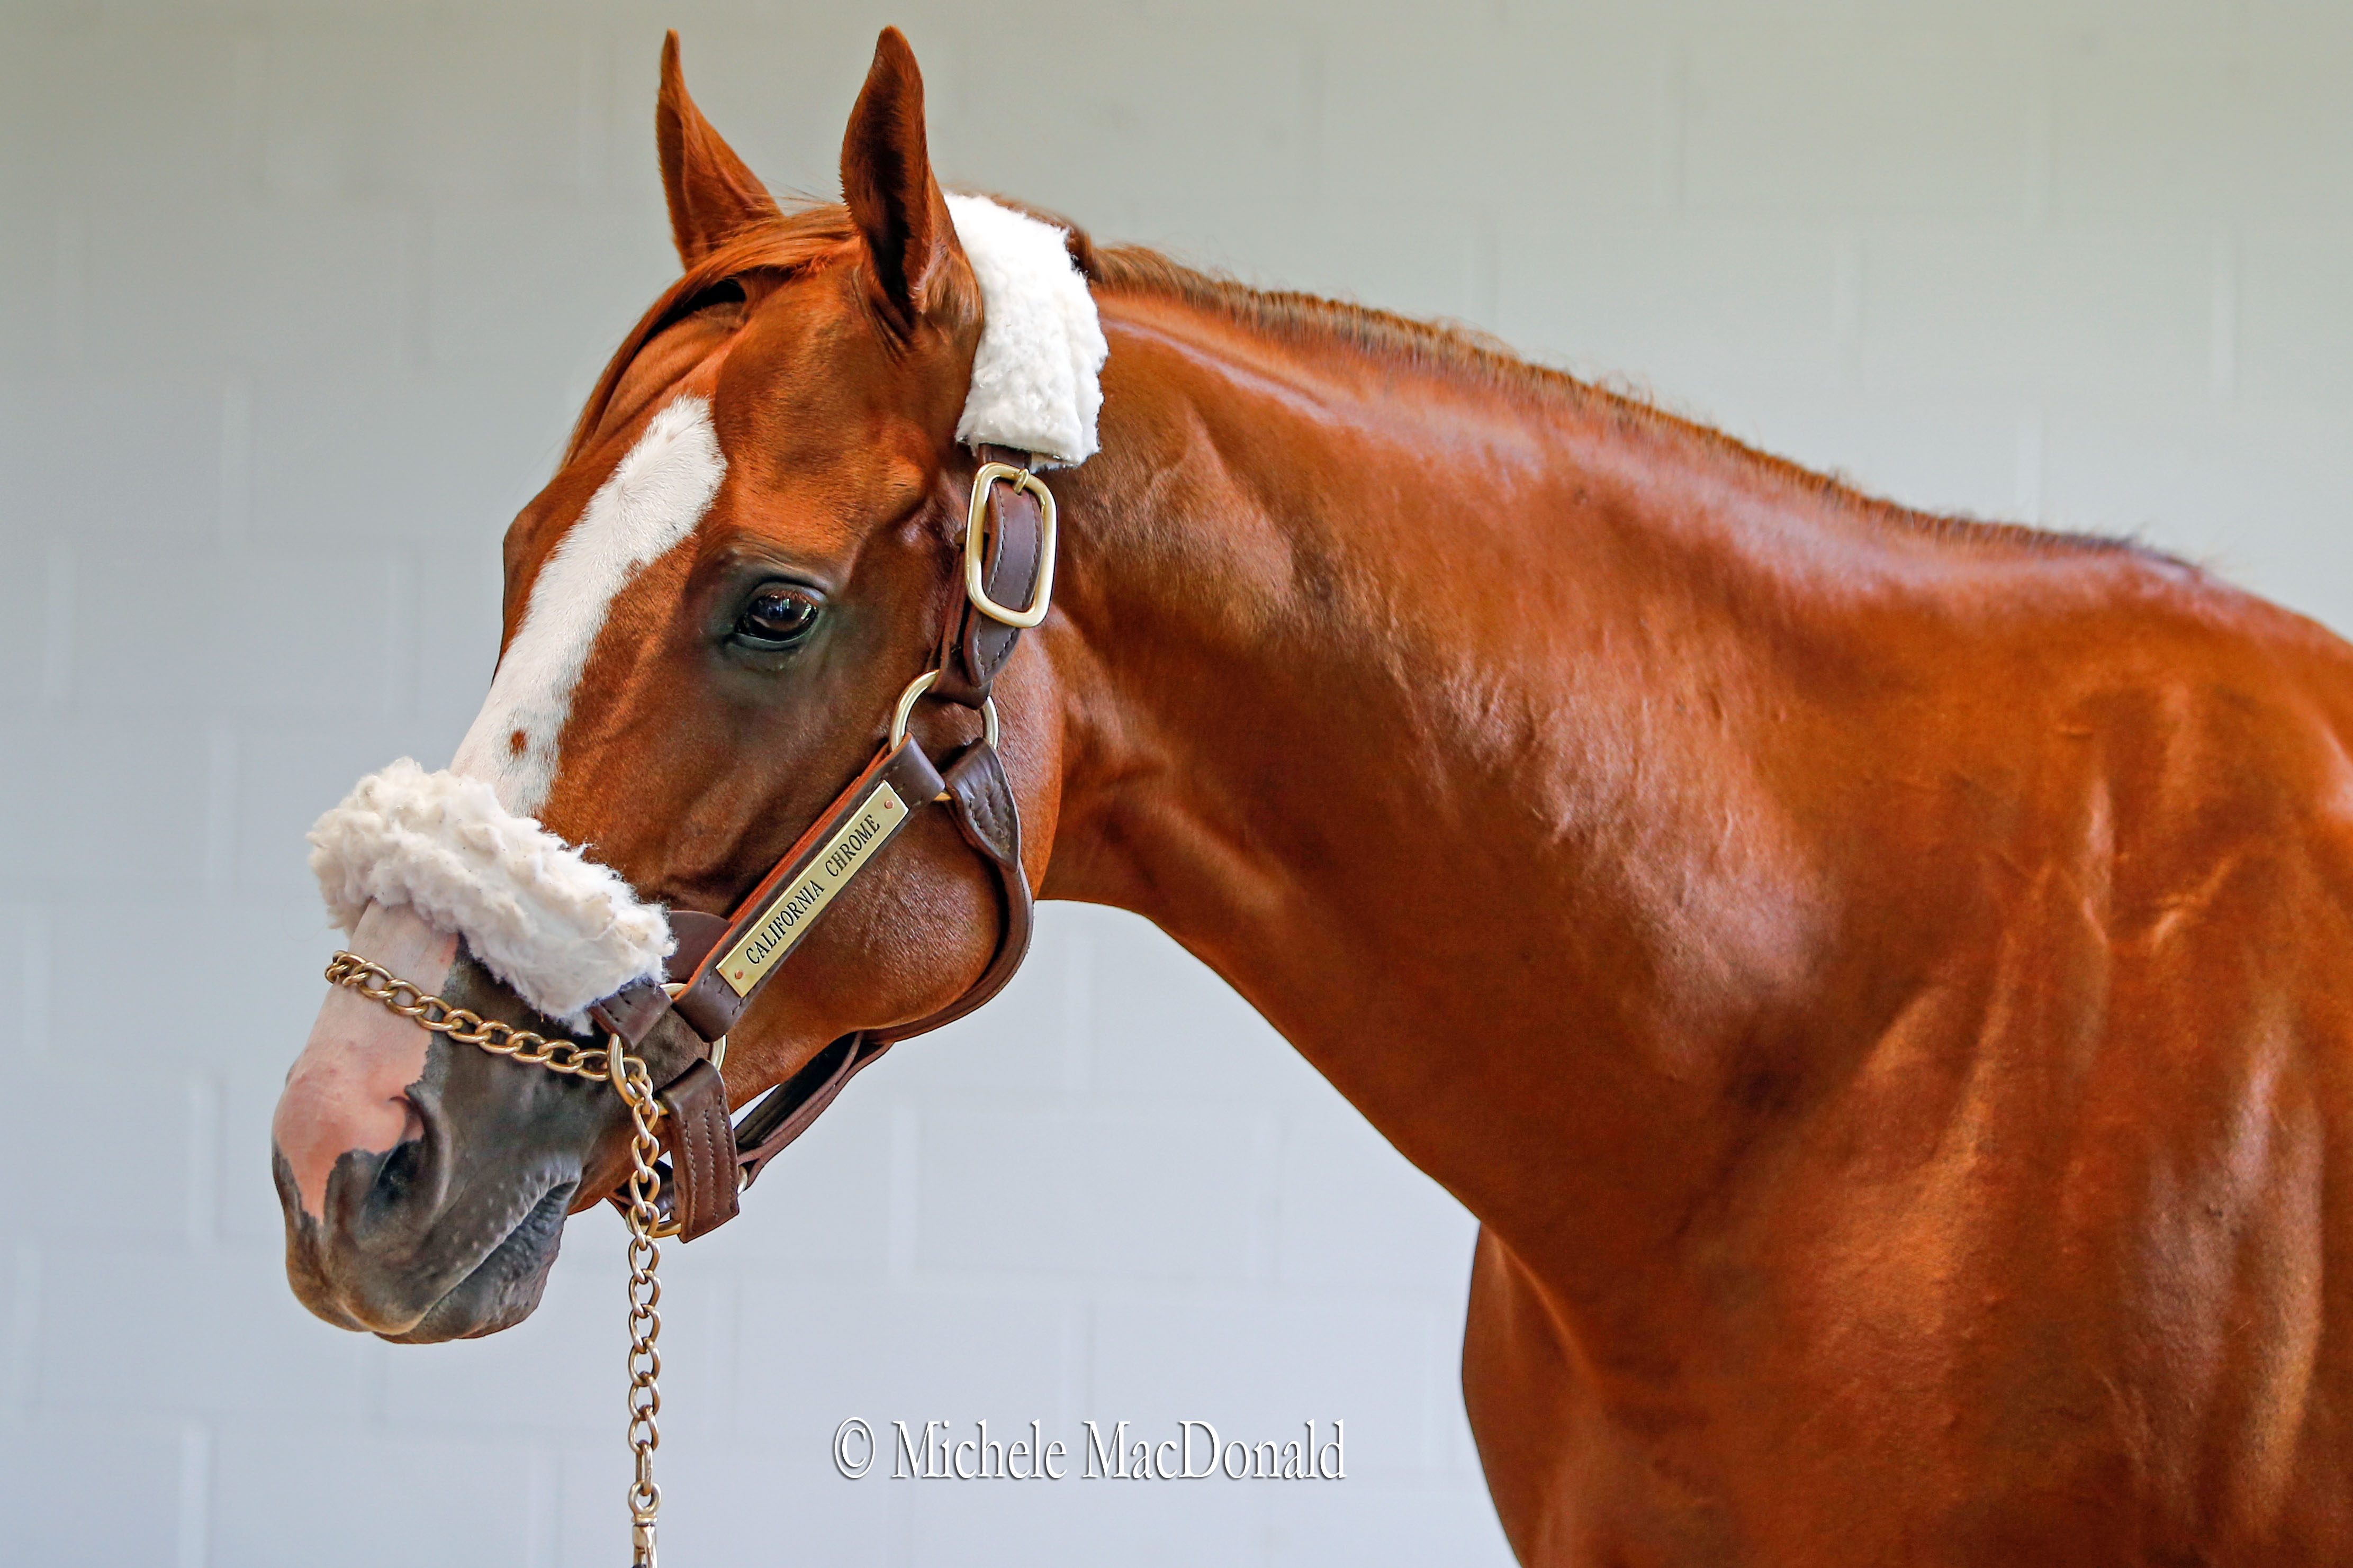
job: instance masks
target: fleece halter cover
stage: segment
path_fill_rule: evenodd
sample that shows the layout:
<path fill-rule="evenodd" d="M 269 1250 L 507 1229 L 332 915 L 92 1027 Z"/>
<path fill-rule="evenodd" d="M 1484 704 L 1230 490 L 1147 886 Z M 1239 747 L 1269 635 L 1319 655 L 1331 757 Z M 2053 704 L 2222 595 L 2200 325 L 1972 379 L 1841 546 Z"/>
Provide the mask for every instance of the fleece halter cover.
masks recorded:
<path fill-rule="evenodd" d="M 368 903 L 411 906 L 431 925 L 461 935 L 473 955 L 541 1014 L 575 1031 L 586 1030 L 587 1006 L 638 979 L 658 979 L 675 942 L 661 907 L 643 902 L 623 879 L 543 827 L 530 813 L 543 805 L 557 769 L 557 743 L 574 691 L 613 596 L 642 569 L 691 534 L 725 473 L 704 403 L 682 396 L 659 413 L 542 569 L 521 627 L 503 656 L 484 706 L 448 769 L 429 773 L 406 757 L 365 778 L 310 832 L 311 859 L 333 925 L 349 934 Z M 980 288 L 985 320 L 957 439 L 1031 452 L 1053 465 L 1081 464 L 1096 450 L 1101 368 L 1108 353 L 1092 298 L 1066 247 L 1064 231 L 978 196 L 949 195 L 947 204 Z"/>

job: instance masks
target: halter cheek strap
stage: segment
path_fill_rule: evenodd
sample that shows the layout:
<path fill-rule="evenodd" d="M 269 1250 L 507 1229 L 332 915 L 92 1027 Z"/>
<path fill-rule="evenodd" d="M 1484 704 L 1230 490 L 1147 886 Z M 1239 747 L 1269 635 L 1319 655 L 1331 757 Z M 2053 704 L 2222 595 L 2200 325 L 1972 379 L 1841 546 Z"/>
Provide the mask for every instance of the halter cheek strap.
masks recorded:
<path fill-rule="evenodd" d="M 679 945 L 668 961 L 666 985 L 639 980 L 589 1006 L 589 1017 L 634 1050 L 666 1014 L 675 1013 L 702 1044 L 698 1056 L 658 1090 L 671 1166 L 660 1190 L 671 1200 L 669 1227 L 691 1241 L 736 1215 L 739 1192 L 831 1103 L 849 1079 L 898 1041 L 936 1028 L 978 1007 L 1005 987 L 1026 953 L 1033 927 L 1033 898 L 1021 861 L 1019 810 L 998 752 L 991 689 L 1026 628 L 1042 620 L 1050 593 L 1055 530 L 1054 500 L 1026 454 L 982 446 L 972 488 L 964 552 L 965 589 L 946 619 L 933 666 L 908 686 L 883 750 L 836 797 L 727 918 L 673 909 L 669 917 Z M 953 1003 L 914 1022 L 837 1038 L 733 1125 L 721 1071 L 727 1032 L 849 882 L 870 867 L 916 813 L 944 805 L 965 840 L 993 874 L 1002 910 L 997 943 L 983 973 Z M 937 764 L 904 730 L 916 700 L 945 701 L 982 714 L 984 735 Z"/>

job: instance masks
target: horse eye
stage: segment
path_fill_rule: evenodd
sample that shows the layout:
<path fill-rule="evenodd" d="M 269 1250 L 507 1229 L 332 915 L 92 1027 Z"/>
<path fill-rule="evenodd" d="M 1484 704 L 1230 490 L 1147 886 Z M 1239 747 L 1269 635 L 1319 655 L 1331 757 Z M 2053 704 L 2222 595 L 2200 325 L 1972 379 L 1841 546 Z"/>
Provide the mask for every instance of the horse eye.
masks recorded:
<path fill-rule="evenodd" d="M 761 650 L 776 650 L 791 647 L 805 638 L 817 624 L 821 607 L 816 596 L 807 590 L 780 583 L 761 587 L 739 616 L 733 629 L 734 640 L 745 647 Z"/>

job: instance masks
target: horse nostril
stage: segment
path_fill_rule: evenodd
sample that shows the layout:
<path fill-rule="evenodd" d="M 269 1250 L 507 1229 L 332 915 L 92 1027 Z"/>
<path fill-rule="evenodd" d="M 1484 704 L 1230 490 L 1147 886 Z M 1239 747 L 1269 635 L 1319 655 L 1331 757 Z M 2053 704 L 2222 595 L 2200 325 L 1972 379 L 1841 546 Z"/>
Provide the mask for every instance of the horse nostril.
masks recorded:
<path fill-rule="evenodd" d="M 426 1173 L 427 1145 L 422 1136 L 407 1136 L 382 1158 L 370 1195 L 372 1206 L 381 1208 L 399 1205 L 415 1190 Z"/>
<path fill-rule="evenodd" d="M 406 1095 L 394 1097 L 403 1117 L 398 1141 L 382 1155 L 368 1192 L 368 1207 L 380 1215 L 404 1206 L 413 1195 L 429 1202 L 438 1202 L 438 1194 L 418 1192 L 431 1175 L 435 1154 L 424 1115 L 412 1099 Z"/>

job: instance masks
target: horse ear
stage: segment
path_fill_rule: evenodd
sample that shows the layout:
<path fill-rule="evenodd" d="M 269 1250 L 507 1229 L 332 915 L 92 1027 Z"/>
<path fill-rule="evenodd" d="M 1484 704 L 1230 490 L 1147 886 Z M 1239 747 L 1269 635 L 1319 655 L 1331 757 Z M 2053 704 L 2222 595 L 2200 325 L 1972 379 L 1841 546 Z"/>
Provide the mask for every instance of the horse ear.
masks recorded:
<path fill-rule="evenodd" d="M 934 289 L 956 248 L 955 231 L 928 160 L 922 79 L 912 48 L 898 29 L 887 26 L 881 34 L 869 76 L 851 113 L 840 158 L 845 200 L 869 251 L 871 289 L 888 318 L 902 329 L 911 328 L 933 304 Z"/>
<path fill-rule="evenodd" d="M 677 32 L 667 34 L 662 52 L 656 135 L 674 240 L 683 264 L 691 268 L 731 237 L 755 224 L 780 216 L 779 209 L 763 184 L 712 127 L 689 95 L 683 82 Z"/>

